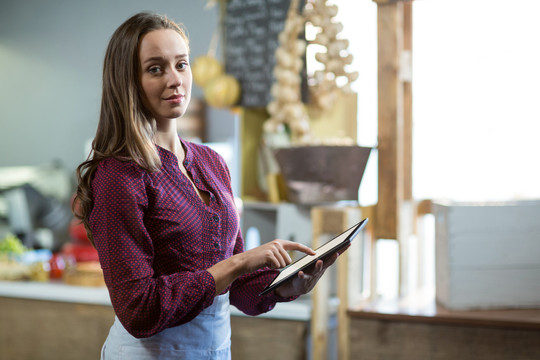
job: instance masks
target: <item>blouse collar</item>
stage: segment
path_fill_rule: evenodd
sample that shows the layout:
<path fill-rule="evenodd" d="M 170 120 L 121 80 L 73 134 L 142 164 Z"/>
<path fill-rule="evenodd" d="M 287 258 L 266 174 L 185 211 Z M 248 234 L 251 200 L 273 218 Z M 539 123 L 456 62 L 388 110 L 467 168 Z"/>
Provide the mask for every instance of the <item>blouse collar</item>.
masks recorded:
<path fill-rule="evenodd" d="M 189 166 L 192 162 L 194 158 L 193 152 L 191 147 L 191 143 L 179 137 L 181 143 L 183 147 L 185 153 L 184 158 L 184 166 Z M 176 155 L 168 150 L 156 144 L 155 145 L 162 161 L 165 159 L 171 161 L 178 161 Z"/>

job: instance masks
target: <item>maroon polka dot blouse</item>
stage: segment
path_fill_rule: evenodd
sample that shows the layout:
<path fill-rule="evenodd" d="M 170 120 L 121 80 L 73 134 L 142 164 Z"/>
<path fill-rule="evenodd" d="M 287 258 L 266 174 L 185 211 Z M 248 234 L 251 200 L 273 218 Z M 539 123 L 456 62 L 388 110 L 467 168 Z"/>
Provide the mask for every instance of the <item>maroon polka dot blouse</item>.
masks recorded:
<path fill-rule="evenodd" d="M 114 311 L 127 331 L 139 338 L 152 336 L 164 329 L 188 322 L 213 303 L 215 292 L 214 278 L 206 270 L 218 262 L 244 250 L 243 238 L 239 229 L 239 219 L 230 184 L 230 175 L 223 159 L 210 148 L 182 140 L 186 153 L 184 165 L 198 188 L 209 193 L 210 199 L 208 206 L 201 200 L 190 182 L 180 170 L 176 156 L 163 148 L 157 147 L 162 163 L 161 172 L 149 173 L 139 167 L 133 162 L 125 162 L 112 158 L 105 159 L 99 165 L 92 183 L 94 205 L 90 217 L 90 225 Z M 261 297 L 257 295 L 275 275 L 275 270 L 264 269 L 240 277 L 229 287 L 231 304 L 248 315 L 256 315 L 271 310 L 277 302 L 291 300 L 272 295 Z"/>

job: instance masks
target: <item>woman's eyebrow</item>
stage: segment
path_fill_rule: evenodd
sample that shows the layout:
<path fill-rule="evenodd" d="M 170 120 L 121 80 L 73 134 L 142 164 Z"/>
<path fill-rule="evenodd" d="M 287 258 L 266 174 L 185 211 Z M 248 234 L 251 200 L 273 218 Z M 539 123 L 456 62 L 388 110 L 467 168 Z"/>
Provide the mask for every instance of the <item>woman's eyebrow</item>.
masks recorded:
<path fill-rule="evenodd" d="M 143 64 L 145 64 L 151 62 L 158 62 L 165 61 L 166 59 L 165 57 L 161 56 L 155 56 L 144 60 Z M 188 58 L 188 55 L 186 54 L 180 54 L 175 56 L 175 60 L 186 58 Z"/>

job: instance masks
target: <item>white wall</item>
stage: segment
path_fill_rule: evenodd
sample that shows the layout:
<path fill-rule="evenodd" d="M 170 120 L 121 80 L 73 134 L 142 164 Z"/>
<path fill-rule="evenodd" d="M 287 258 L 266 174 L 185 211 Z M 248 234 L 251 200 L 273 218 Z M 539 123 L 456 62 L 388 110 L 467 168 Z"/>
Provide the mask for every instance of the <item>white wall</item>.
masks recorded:
<path fill-rule="evenodd" d="M 39 165 L 59 159 L 69 171 L 73 171 L 78 164 L 84 160 L 84 147 L 86 140 L 94 136 L 98 120 L 101 89 L 101 75 L 103 58 L 108 41 L 115 29 L 126 19 L 137 12 L 147 10 L 165 14 L 177 21 L 184 23 L 190 35 L 192 58 L 207 52 L 211 37 L 218 21 L 219 8 L 205 9 L 206 0 L 167 0 L 153 1 L 131 0 L 90 1 L 74 0 L 2 0 L 0 7 L 0 166 Z M 201 91 L 194 86 L 195 96 Z"/>

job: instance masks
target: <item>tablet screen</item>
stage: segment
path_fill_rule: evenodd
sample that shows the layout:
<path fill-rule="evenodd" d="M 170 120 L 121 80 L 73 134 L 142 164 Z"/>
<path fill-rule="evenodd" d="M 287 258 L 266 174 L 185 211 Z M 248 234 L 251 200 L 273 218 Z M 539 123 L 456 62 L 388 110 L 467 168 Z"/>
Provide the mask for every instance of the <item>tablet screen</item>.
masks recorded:
<path fill-rule="evenodd" d="M 368 219 L 365 219 L 361 222 L 353 226 L 315 250 L 316 254 L 314 255 L 307 255 L 286 267 L 282 269 L 278 275 L 267 287 L 263 293 L 267 293 L 269 289 L 297 273 L 316 261 L 325 257 L 334 252 L 351 241 L 365 225 Z"/>

